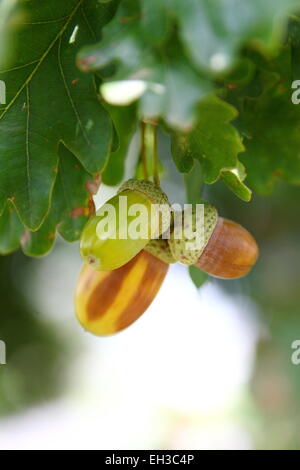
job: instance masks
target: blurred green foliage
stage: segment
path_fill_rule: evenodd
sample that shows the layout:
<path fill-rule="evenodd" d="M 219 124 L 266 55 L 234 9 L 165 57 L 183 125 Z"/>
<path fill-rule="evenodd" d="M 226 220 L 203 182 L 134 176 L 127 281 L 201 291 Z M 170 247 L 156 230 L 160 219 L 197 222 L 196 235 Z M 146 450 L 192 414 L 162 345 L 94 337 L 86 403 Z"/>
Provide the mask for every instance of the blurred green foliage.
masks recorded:
<path fill-rule="evenodd" d="M 68 350 L 69 346 L 64 343 L 64 338 L 54 329 L 53 324 L 43 318 L 40 313 L 34 311 L 27 299 L 23 296 L 21 286 L 29 272 L 28 268 L 30 263 L 38 262 L 25 257 L 19 253 L 10 256 L 0 257 L 0 339 L 6 343 L 6 365 L 0 365 L 0 415 L 20 411 L 25 407 L 46 401 L 62 392 L 63 379 L 65 371 L 65 356 Z"/>
<path fill-rule="evenodd" d="M 255 268 L 246 278 L 232 282 L 214 281 L 233 295 L 243 295 L 251 300 L 256 308 L 261 327 L 261 338 L 258 344 L 253 376 L 250 386 L 256 406 L 255 425 L 253 431 L 256 447 L 274 449 L 300 449 L 299 431 L 300 427 L 300 366 L 294 365 L 291 360 L 292 352 L 292 342 L 300 339 L 300 251 L 299 247 L 300 233 L 299 205 L 300 197 L 300 188 L 280 183 L 269 197 L 255 196 L 250 204 L 246 204 L 234 197 L 218 183 L 212 192 L 208 186 L 206 196 L 218 206 L 220 214 L 238 221 L 252 232 L 258 241 L 261 251 L 260 258 Z"/>

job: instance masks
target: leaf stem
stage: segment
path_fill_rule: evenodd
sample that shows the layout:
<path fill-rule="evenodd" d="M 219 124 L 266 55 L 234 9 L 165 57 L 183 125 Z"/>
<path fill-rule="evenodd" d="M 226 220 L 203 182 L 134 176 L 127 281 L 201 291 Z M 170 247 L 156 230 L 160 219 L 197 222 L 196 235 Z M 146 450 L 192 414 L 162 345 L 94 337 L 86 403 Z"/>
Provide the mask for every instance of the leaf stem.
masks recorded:
<path fill-rule="evenodd" d="M 159 170 L 158 157 L 158 140 L 157 125 L 155 124 L 154 123 L 152 127 L 153 131 L 153 179 L 154 183 L 158 186 L 160 186 Z"/>
<path fill-rule="evenodd" d="M 143 121 L 141 121 L 141 157 L 143 168 L 144 175 L 144 179 L 148 180 L 148 175 L 147 158 L 146 139 L 146 123 Z"/>

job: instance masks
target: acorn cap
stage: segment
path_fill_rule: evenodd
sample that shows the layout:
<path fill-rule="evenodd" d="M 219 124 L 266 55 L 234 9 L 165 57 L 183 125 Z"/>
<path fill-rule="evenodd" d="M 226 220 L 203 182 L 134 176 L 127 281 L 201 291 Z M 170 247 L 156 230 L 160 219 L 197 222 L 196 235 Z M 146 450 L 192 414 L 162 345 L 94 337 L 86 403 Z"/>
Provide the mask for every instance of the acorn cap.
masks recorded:
<path fill-rule="evenodd" d="M 139 192 L 145 196 L 154 206 L 160 206 L 159 208 L 161 211 L 160 222 L 158 231 L 155 236 L 159 236 L 166 231 L 167 231 L 170 226 L 171 220 L 171 209 L 169 201 L 167 196 L 160 187 L 156 185 L 152 182 L 147 180 L 142 180 L 130 179 L 123 183 L 120 187 L 117 194 L 120 194 L 125 191 L 129 190 Z"/>
<path fill-rule="evenodd" d="M 160 238 L 158 239 L 154 239 L 149 242 L 144 249 L 144 250 L 148 252 L 165 263 L 170 264 L 176 263 L 176 261 L 172 254 L 169 244 L 167 239 L 164 239 Z"/>
<path fill-rule="evenodd" d="M 195 207 L 192 210 L 192 227 L 187 226 L 185 221 L 184 229 L 182 234 L 182 238 L 176 239 L 173 231 L 170 238 L 169 243 L 170 250 L 174 259 L 179 262 L 186 265 L 192 265 L 196 264 L 208 243 L 216 227 L 218 219 L 218 213 L 215 207 L 204 203 L 204 227 L 202 240 L 199 240 L 195 248 L 191 248 L 191 244 L 196 241 L 196 236 L 191 239 L 187 239 L 185 231 L 191 228 L 195 232 L 198 223 Z"/>
<path fill-rule="evenodd" d="M 137 180 L 132 178 L 122 184 L 118 190 L 118 194 L 122 192 L 127 190 L 131 190 L 138 191 L 144 194 L 152 203 L 157 204 L 168 204 L 169 206 L 169 201 L 167 196 L 160 187 L 156 185 L 152 182 L 148 180 Z"/>

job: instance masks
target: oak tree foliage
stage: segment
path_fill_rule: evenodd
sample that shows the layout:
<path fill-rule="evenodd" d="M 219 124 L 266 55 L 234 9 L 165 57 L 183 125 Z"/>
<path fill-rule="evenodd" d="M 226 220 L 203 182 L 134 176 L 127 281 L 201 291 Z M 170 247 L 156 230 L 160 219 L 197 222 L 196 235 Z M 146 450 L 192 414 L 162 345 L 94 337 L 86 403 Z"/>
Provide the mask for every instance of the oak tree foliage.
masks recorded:
<path fill-rule="evenodd" d="M 300 37 L 299 0 L 185 0 L 51 0 L 44 2 L 37 0 L 0 0 L 0 78 L 6 85 L 6 103 L 0 103 L 0 254 L 7 254 L 21 247 L 29 256 L 41 256 L 50 251 L 58 231 L 68 241 L 77 240 L 89 215 L 93 210 L 92 196 L 101 180 L 107 184 L 116 185 L 122 180 L 127 149 L 141 119 L 156 120 L 167 135 L 175 165 L 188 182 L 196 163 L 201 165 L 201 182 L 193 181 L 194 199 L 200 198 L 200 187 L 203 183 L 211 185 L 220 180 L 241 199 L 249 202 L 253 192 L 269 194 L 280 179 L 290 184 L 300 184 L 300 107 L 291 102 L 292 81 L 300 77 Z"/>

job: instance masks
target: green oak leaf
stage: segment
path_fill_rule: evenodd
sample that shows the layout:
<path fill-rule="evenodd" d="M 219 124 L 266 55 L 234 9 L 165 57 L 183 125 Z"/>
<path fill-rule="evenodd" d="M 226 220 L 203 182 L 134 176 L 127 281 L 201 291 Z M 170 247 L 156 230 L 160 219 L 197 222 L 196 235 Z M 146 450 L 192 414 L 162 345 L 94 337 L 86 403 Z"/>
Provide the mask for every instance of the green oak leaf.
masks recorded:
<path fill-rule="evenodd" d="M 160 0 L 140 0 L 141 8 L 141 24 L 144 36 L 147 41 L 154 44 L 160 43 L 165 40 L 171 27 L 170 14 L 168 10 L 168 3 Z"/>
<path fill-rule="evenodd" d="M 196 267 L 194 266 L 189 266 L 189 273 L 190 277 L 193 282 L 195 286 L 195 287 L 199 289 L 201 287 L 208 281 L 209 277 L 207 274 Z"/>
<path fill-rule="evenodd" d="M 114 186 L 120 183 L 124 175 L 125 165 L 125 160 L 129 145 L 136 129 L 137 122 L 136 109 L 135 105 L 119 108 L 108 105 L 104 105 L 109 112 L 115 127 L 116 133 L 118 140 L 118 144 L 114 151 L 112 149 L 109 159 L 102 175 L 102 182 L 108 185 Z"/>
<path fill-rule="evenodd" d="M 82 73 L 75 67 L 75 58 L 78 51 L 83 45 L 101 37 L 101 29 L 111 16 L 109 4 L 103 4 L 95 0 L 71 0 L 64 2 L 57 0 L 42 2 L 35 0 L 22 1 L 24 19 L 14 34 L 14 47 L 16 54 L 8 69 L 0 71 L 0 79 L 5 81 L 7 92 L 7 104 L 0 107 L 0 212 L 4 209 L 7 199 L 12 201 L 23 223 L 31 230 L 37 230 L 45 218 L 50 207 L 50 200 L 56 177 L 58 165 L 58 147 L 60 140 L 75 155 L 88 172 L 95 173 L 101 171 L 106 163 L 110 149 L 112 136 L 112 126 L 108 114 L 99 102 L 93 78 Z"/>
<path fill-rule="evenodd" d="M 251 201 L 252 193 L 251 189 L 243 182 L 246 178 L 246 173 L 244 165 L 239 161 L 236 168 L 227 171 L 223 171 L 221 175 L 222 179 L 229 188 L 241 199 L 247 202 Z"/>
<path fill-rule="evenodd" d="M 172 154 L 177 167 L 182 173 L 188 173 L 193 166 L 195 160 L 200 161 L 203 173 L 203 179 L 205 183 L 212 184 L 222 177 L 228 186 L 242 199 L 249 200 L 251 196 L 251 191 L 247 188 L 243 182 L 245 178 L 245 172 L 238 159 L 238 154 L 245 150 L 238 132 L 231 123 L 237 116 L 237 112 L 234 107 L 219 98 L 215 96 L 210 96 L 202 100 L 198 108 L 198 120 L 196 125 L 192 131 L 188 133 L 172 133 Z"/>
<path fill-rule="evenodd" d="M 187 203 L 192 204 L 197 204 L 203 202 L 202 197 L 202 193 L 204 188 L 203 171 L 202 167 L 199 161 L 195 160 L 192 168 L 189 172 L 184 175 L 185 185 L 186 189 Z"/>
<path fill-rule="evenodd" d="M 18 216 L 14 208 L 11 203 L 7 203 L 7 204 L 0 218 L 0 255 L 6 255 L 18 249 L 20 245 L 20 241 L 25 229 Z"/>
<path fill-rule="evenodd" d="M 196 120 L 196 108 L 202 97 L 206 95 L 210 87 L 208 80 L 203 74 L 195 70 L 188 60 L 175 32 L 174 28 L 169 28 L 169 19 L 164 6 L 155 1 L 152 14 L 147 16 L 146 21 L 142 12 L 146 5 L 146 1 L 142 1 L 142 10 L 139 0 L 125 0 L 121 3 L 115 18 L 104 28 L 103 38 L 100 42 L 82 49 L 77 60 L 80 69 L 87 72 L 103 71 L 106 83 L 100 88 L 104 99 L 111 104 L 120 105 L 129 104 L 139 98 L 139 114 L 141 118 L 148 120 L 155 120 L 162 116 L 173 129 L 190 130 Z M 157 40 L 156 31 L 157 18 L 160 12 L 163 17 L 160 26 L 161 30 Z M 152 44 L 164 37 L 163 47 Z M 111 76 L 107 76 L 107 69 L 113 65 Z M 166 25 L 164 30 L 162 24 Z M 151 28 L 153 33 L 149 34 Z"/>
<path fill-rule="evenodd" d="M 300 184 L 300 162 L 299 158 L 300 136 L 300 106 L 292 103 L 292 91 L 291 85 L 293 81 L 295 60 L 298 53 L 298 62 L 300 57 L 300 48 L 292 41 L 287 46 L 283 47 L 278 55 L 270 61 L 263 57 L 253 56 L 257 66 L 256 81 L 260 82 L 261 93 L 254 97 L 239 95 L 238 90 L 232 92 L 230 98 L 235 94 L 234 101 L 239 108 L 240 113 L 236 122 L 239 129 L 244 138 L 245 151 L 240 157 L 247 170 L 247 181 L 258 193 L 267 194 L 272 191 L 276 182 L 280 179 L 292 184 Z"/>
<path fill-rule="evenodd" d="M 87 221 L 93 207 L 91 193 L 95 193 L 98 188 L 97 181 L 93 181 L 91 175 L 87 173 L 72 153 L 65 147 L 62 144 L 59 148 L 59 163 L 58 172 L 54 188 L 51 208 L 41 227 L 35 232 L 27 230 L 22 239 L 22 249 L 25 254 L 31 256 L 41 256 L 46 254 L 50 251 L 54 244 L 57 230 L 67 241 L 72 242 L 79 239 L 82 230 Z M 72 190 L 76 187 L 76 191 Z"/>
<path fill-rule="evenodd" d="M 179 34 L 191 58 L 197 66 L 206 68 L 214 72 L 219 72 L 232 66 L 242 46 L 248 41 L 258 43 L 266 49 L 271 49 L 284 35 L 284 20 L 290 12 L 299 7 L 299 0 L 266 0 L 185 0 L 169 0 L 169 5 L 177 19 L 179 27 Z"/>
<path fill-rule="evenodd" d="M 249 104 L 251 110 L 245 108 L 245 112 L 249 112 L 247 126 L 244 130 L 246 135 L 245 142 L 246 150 L 242 160 L 247 169 L 248 175 L 248 181 L 255 190 L 263 194 L 270 193 L 273 189 L 274 185 L 278 179 L 282 179 L 291 184 L 300 184 L 300 162 L 299 158 L 300 138 L 300 114 L 298 110 L 294 110 L 287 102 L 291 97 L 285 93 L 280 97 L 272 95 L 266 96 L 263 101 Z M 254 119 L 254 112 L 257 119 Z"/>

